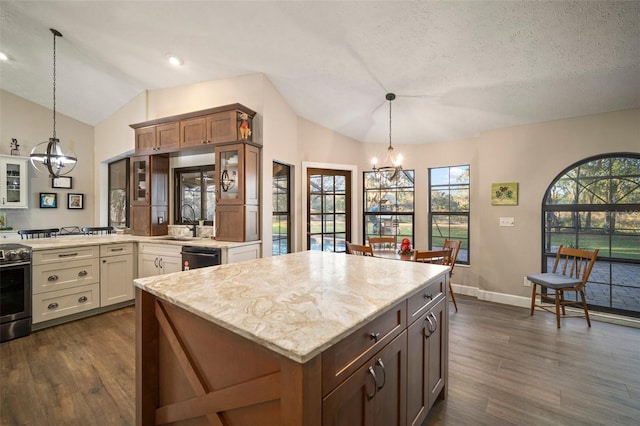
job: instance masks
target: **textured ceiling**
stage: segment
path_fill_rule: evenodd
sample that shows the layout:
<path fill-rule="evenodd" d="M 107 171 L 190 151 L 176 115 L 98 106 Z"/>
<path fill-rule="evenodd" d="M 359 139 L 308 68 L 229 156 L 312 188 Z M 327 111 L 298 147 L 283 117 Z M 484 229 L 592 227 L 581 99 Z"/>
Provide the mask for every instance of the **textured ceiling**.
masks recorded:
<path fill-rule="evenodd" d="M 11 58 L 0 67 L 0 88 L 51 108 L 52 27 L 65 35 L 57 41 L 57 111 L 91 125 L 99 123 L 145 89 L 157 89 L 258 72 L 264 73 L 300 116 L 363 142 L 387 142 L 389 130 L 386 91 L 399 95 L 393 103 L 393 143 L 423 143 L 469 138 L 485 130 L 570 117 L 640 107 L 640 2 L 496 1 L 440 2 L 416 1 L 232 1 L 0 1 L 0 50 Z M 165 61 L 169 51 L 183 57 L 184 66 L 176 70 Z"/>

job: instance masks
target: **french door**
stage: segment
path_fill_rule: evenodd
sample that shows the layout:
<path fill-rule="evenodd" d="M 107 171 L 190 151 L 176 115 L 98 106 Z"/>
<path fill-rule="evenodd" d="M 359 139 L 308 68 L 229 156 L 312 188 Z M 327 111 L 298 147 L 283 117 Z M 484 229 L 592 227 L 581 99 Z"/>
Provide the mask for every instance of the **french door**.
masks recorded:
<path fill-rule="evenodd" d="M 307 171 L 307 247 L 311 250 L 316 250 L 336 252 L 346 252 L 346 241 L 350 241 L 351 235 L 351 171 L 310 168 Z"/>

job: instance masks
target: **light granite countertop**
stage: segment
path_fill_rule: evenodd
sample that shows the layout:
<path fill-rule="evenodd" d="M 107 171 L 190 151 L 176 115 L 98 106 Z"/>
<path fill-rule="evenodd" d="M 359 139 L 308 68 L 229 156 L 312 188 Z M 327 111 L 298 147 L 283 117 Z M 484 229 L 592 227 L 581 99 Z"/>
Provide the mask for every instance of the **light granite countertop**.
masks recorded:
<path fill-rule="evenodd" d="M 194 246 L 202 246 L 224 248 L 240 247 L 260 243 L 260 241 L 242 242 L 230 242 L 214 240 L 208 237 L 203 237 L 184 239 L 169 239 L 167 235 L 154 237 L 134 236 L 126 234 L 113 234 L 109 235 L 96 235 L 60 236 L 53 238 L 30 239 L 26 240 L 18 239 L 6 239 L 0 240 L 0 244 L 16 243 L 30 246 L 34 251 L 101 244 L 114 244 L 127 242 L 146 243 L 154 243 L 176 245 L 183 246 L 187 245 Z"/>
<path fill-rule="evenodd" d="M 449 269 L 445 266 L 315 251 L 305 251 L 292 254 L 138 279 L 134 281 L 137 287 L 227 329 L 299 363 L 304 363 L 402 300 L 414 294 L 428 282 Z"/>

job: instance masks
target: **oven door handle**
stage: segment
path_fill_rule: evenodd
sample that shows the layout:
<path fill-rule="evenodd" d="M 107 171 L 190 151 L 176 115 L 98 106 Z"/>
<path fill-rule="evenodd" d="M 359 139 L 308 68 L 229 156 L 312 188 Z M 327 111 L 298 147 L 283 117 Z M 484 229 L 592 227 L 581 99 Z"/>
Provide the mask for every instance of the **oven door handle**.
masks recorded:
<path fill-rule="evenodd" d="M 12 267 L 19 266 L 30 265 L 31 263 L 30 261 L 27 261 L 23 262 L 9 263 L 0 265 L 0 269 L 7 267 Z"/>

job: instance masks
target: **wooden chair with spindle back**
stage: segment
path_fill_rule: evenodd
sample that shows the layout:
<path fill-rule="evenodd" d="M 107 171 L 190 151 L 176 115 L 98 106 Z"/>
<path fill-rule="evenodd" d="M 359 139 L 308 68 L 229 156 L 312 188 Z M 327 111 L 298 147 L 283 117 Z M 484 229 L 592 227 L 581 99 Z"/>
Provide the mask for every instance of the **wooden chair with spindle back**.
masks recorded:
<path fill-rule="evenodd" d="M 368 245 L 372 247 L 373 250 L 388 250 L 395 251 L 397 242 L 395 237 L 368 237 Z"/>
<path fill-rule="evenodd" d="M 112 233 L 114 229 L 112 226 L 107 226 L 105 227 L 84 227 L 82 228 L 82 232 L 86 235 L 97 235 L 108 234 L 112 234 Z"/>
<path fill-rule="evenodd" d="M 528 275 L 527 278 L 532 284 L 531 315 L 533 315 L 535 307 L 556 314 L 557 328 L 561 328 L 560 317 L 585 317 L 589 327 L 591 327 L 584 289 L 596 260 L 599 249 L 593 251 L 575 248 L 564 247 L 560 245 L 557 252 L 553 268 L 551 272 Z M 583 310 L 585 315 L 566 315 L 566 306 L 580 306 Z M 575 292 L 575 300 L 567 300 L 564 295 L 568 292 Z M 541 303 L 536 303 L 539 295 Z M 553 290 L 553 294 L 549 294 L 549 290 Z M 539 285 L 541 291 L 536 291 Z M 553 305 L 554 310 L 550 310 Z M 580 294 L 580 300 L 577 299 Z"/>

